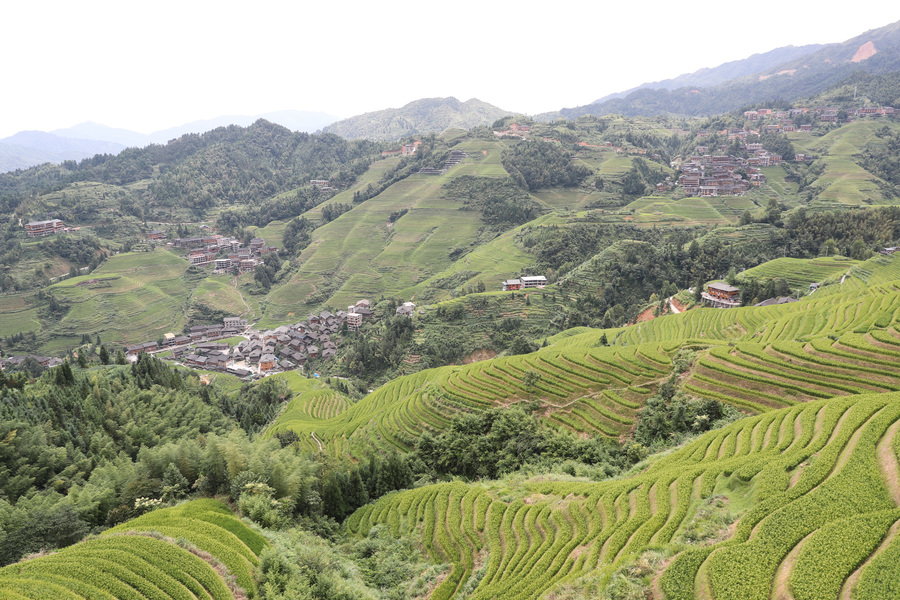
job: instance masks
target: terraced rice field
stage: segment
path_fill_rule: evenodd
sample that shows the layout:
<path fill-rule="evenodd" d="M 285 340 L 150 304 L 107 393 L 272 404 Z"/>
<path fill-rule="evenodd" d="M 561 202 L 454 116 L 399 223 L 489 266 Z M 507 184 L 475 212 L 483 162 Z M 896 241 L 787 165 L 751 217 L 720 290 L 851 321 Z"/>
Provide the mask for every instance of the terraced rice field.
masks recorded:
<path fill-rule="evenodd" d="M 369 450 L 410 449 L 421 431 L 443 429 L 458 412 L 478 411 L 538 399 L 544 406 L 543 416 L 550 425 L 588 435 L 620 436 L 630 429 L 642 404 L 671 372 L 671 357 L 682 348 L 698 350 L 696 365 L 684 380 L 684 389 L 694 396 L 725 401 L 751 414 L 835 396 L 900 390 L 900 324 L 900 288 L 884 282 L 900 270 L 900 259 L 879 257 L 853 267 L 844 285 L 829 286 L 832 292 L 813 295 L 796 304 L 723 310 L 697 309 L 614 330 L 579 329 L 550 338 L 552 345 L 533 354 L 428 370 L 394 380 L 352 406 L 325 391 L 297 399 L 267 433 L 293 429 L 310 452 L 320 450 L 336 456 L 348 451 L 359 457 Z M 597 346 L 603 334 L 615 345 L 605 348 Z"/>
<path fill-rule="evenodd" d="M 246 526 L 218 501 L 198 500 L 172 508 L 159 510 L 109 530 L 99 537 L 80 543 L 48 556 L 25 561 L 0 569 L 0 597 L 16 600 L 57 598 L 79 600 L 87 598 L 137 600 L 168 598 L 230 600 L 235 596 L 223 577 L 225 572 L 214 567 L 203 553 L 226 566 L 237 582 L 251 597 L 256 593 L 252 570 L 259 563 L 258 556 L 267 543 L 263 537 Z M 177 544 L 173 540 L 185 540 L 200 550 L 193 552 Z"/>
<path fill-rule="evenodd" d="M 187 261 L 165 250 L 159 249 L 152 252 L 120 254 L 112 257 L 101 267 L 89 275 L 68 279 L 51 287 L 52 292 L 60 301 L 72 305 L 56 329 L 55 334 L 74 336 L 103 333 L 105 341 L 113 341 L 123 344 L 161 337 L 164 333 L 182 330 L 186 321 L 186 305 L 192 287 L 181 278 L 187 268 Z M 85 284 L 96 279 L 97 283 Z"/>
<path fill-rule="evenodd" d="M 461 211 L 459 202 L 442 198 L 439 190 L 445 183 L 461 175 L 491 176 L 504 174 L 498 158 L 503 142 L 474 140 L 456 146 L 471 155 L 445 174 L 438 176 L 416 174 L 396 183 L 374 198 L 353 207 L 350 212 L 316 229 L 313 241 L 296 261 L 300 268 L 288 281 L 274 289 L 267 299 L 266 316 L 273 321 L 287 320 L 287 312 L 296 312 L 305 302 L 335 306 L 348 306 L 361 298 L 400 293 L 449 268 L 453 262 L 448 252 L 455 247 L 465 248 L 476 239 L 483 224 L 477 211 Z M 389 222 L 390 213 L 408 209 L 410 213 L 393 223 Z M 393 165 L 392 158 L 375 164 Z"/>
<path fill-rule="evenodd" d="M 783 277 L 792 288 L 800 287 L 804 288 L 811 284 L 835 278 L 839 279 L 845 273 L 860 262 L 846 257 L 837 256 L 808 259 L 781 258 L 770 261 L 756 267 L 747 270 L 738 275 L 742 279 L 766 279 Z"/>
<path fill-rule="evenodd" d="M 595 348 L 588 351 L 562 352 L 549 348 L 530 355 L 509 357 L 459 366 L 429 370 L 396 379 L 338 414 L 332 399 L 311 396 L 296 400 L 270 429 L 269 434 L 288 429 L 296 431 L 310 451 L 318 449 L 316 439 L 334 449 L 349 444 L 353 453 L 359 455 L 367 448 L 408 450 L 417 436 L 426 429 L 440 430 L 459 412 L 481 411 L 518 402 L 540 399 L 545 407 L 546 418 L 551 425 L 589 434 L 620 435 L 629 428 L 643 402 L 670 368 L 670 356 L 654 344 L 636 348 Z M 526 382 L 526 373 L 534 373 L 528 378 L 537 380 L 529 386 Z M 322 420 L 315 415 L 336 415 Z"/>
<path fill-rule="evenodd" d="M 897 484 L 900 419 L 900 393 L 887 393 L 818 400 L 765 413 L 706 434 L 629 478 L 601 483 L 533 481 L 512 485 L 447 483 L 392 494 L 355 512 L 347 521 L 349 531 L 360 536 L 379 523 L 395 533 L 419 533 L 425 548 L 435 559 L 452 563 L 452 574 L 436 589 L 432 598 L 449 599 L 477 572 L 480 579 L 471 598 L 538 598 L 566 582 L 588 574 L 604 578 L 651 546 L 678 553 L 655 583 L 668 600 L 727 598 L 765 599 L 876 598 L 896 597 L 900 544 L 900 489 Z M 698 508 L 716 496 L 736 505 L 753 504 L 716 543 L 705 546 L 689 544 L 681 534 L 697 515 Z"/>

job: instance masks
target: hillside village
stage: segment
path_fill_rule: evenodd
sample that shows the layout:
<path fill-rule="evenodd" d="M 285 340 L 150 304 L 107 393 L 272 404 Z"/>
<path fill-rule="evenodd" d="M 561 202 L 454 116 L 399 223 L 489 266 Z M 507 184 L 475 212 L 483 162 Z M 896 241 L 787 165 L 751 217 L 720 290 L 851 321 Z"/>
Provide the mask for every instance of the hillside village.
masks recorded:
<path fill-rule="evenodd" d="M 361 120 L 377 139 L 298 131 L 261 119 L 112 155 L 0 175 L 0 211 L 8 213 L 0 257 L 0 598 L 16 600 L 158 599 L 263 600 L 882 600 L 900 597 L 900 113 L 900 73 L 863 72 L 853 50 L 893 68 L 900 53 L 900 22 L 869 42 L 776 52 L 811 66 L 706 86 L 636 90 L 589 107 L 528 116 L 477 103 L 482 120 L 462 126 L 451 99 Z M 415 128 L 430 104 L 444 114 L 436 131 Z"/>
<path fill-rule="evenodd" d="M 313 360 L 327 361 L 335 356 L 339 345 L 350 332 L 356 331 L 367 321 L 376 317 L 369 300 L 363 299 L 343 311 L 311 313 L 306 320 L 268 330 L 261 331 L 248 327 L 247 320 L 239 317 L 226 317 L 221 325 L 198 325 L 190 327 L 190 331 L 183 335 L 166 333 L 161 340 L 130 345 L 125 348 L 125 354 L 133 362 L 142 353 L 152 354 L 163 353 L 163 358 L 197 369 L 222 372 L 248 379 L 269 374 L 304 369 L 307 362 Z M 396 315 L 412 318 L 416 304 L 412 302 L 404 302 L 394 310 Z M 235 345 L 220 340 L 237 337 L 246 338 Z"/>

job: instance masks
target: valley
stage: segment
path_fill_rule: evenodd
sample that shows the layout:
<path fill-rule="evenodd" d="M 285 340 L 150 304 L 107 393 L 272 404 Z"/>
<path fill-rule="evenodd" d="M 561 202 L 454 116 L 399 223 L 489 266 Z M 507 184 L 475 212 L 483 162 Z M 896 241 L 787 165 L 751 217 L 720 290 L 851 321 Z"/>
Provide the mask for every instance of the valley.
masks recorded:
<path fill-rule="evenodd" d="M 428 99 L 334 123 L 318 134 L 300 133 L 266 120 L 183 135 L 169 142 L 0 174 L 0 597 L 14 600 L 56 598 L 376 599 L 608 599 L 895 599 L 900 544 L 900 164 L 900 118 L 888 104 L 896 89 L 890 26 L 861 39 L 756 58 L 766 68 L 728 81 L 717 71 L 689 105 L 683 88 L 637 89 L 587 106 L 529 118 L 474 100 Z"/>

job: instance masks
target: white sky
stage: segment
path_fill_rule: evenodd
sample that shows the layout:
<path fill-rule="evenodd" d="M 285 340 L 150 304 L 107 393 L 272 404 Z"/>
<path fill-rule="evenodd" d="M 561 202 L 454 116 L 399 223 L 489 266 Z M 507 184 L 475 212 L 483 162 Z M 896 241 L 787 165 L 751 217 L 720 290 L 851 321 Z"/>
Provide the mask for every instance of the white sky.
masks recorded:
<path fill-rule="evenodd" d="M 454 96 L 463 101 L 475 97 L 504 109 L 532 114 L 586 104 L 604 95 L 788 45 L 840 42 L 900 19 L 900 14 L 890 14 L 893 3 L 878 1 L 859 11 L 847 7 L 826 9 L 821 2 L 754 0 L 749 2 L 566 0 L 540 3 L 498 1 L 314 0 L 234 2 L 189 0 L 144 2 L 47 0 L 40 2 L 12 0 L 0 15 L 0 139 L 22 130 L 53 130 L 88 120 L 145 133 L 225 114 L 254 114 L 287 109 L 327 112 L 342 118 L 404 104 L 425 97 Z"/>

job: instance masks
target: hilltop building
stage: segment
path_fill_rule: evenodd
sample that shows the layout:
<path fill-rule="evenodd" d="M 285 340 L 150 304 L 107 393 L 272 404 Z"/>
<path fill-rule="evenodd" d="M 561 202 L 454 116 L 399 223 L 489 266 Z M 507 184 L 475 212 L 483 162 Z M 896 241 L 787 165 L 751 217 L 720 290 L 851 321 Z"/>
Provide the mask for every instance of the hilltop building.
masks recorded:
<path fill-rule="evenodd" d="M 525 288 L 544 288 L 547 284 L 547 280 L 545 276 L 525 276 L 521 277 L 522 287 Z"/>
<path fill-rule="evenodd" d="M 740 292 L 739 288 L 720 282 L 708 284 L 706 291 L 701 293 L 702 300 L 705 305 L 717 308 L 734 308 L 740 306 Z"/>
<path fill-rule="evenodd" d="M 545 276 L 524 276 L 519 278 L 506 280 L 502 282 L 503 287 L 503 291 L 513 291 L 528 288 L 544 288 L 547 284 L 547 280 Z"/>
<path fill-rule="evenodd" d="M 28 222 L 25 226 L 26 231 L 30 237 L 42 237 L 48 235 L 54 235 L 64 231 L 64 225 L 62 221 L 58 219 L 52 219 L 52 220 Z"/>

